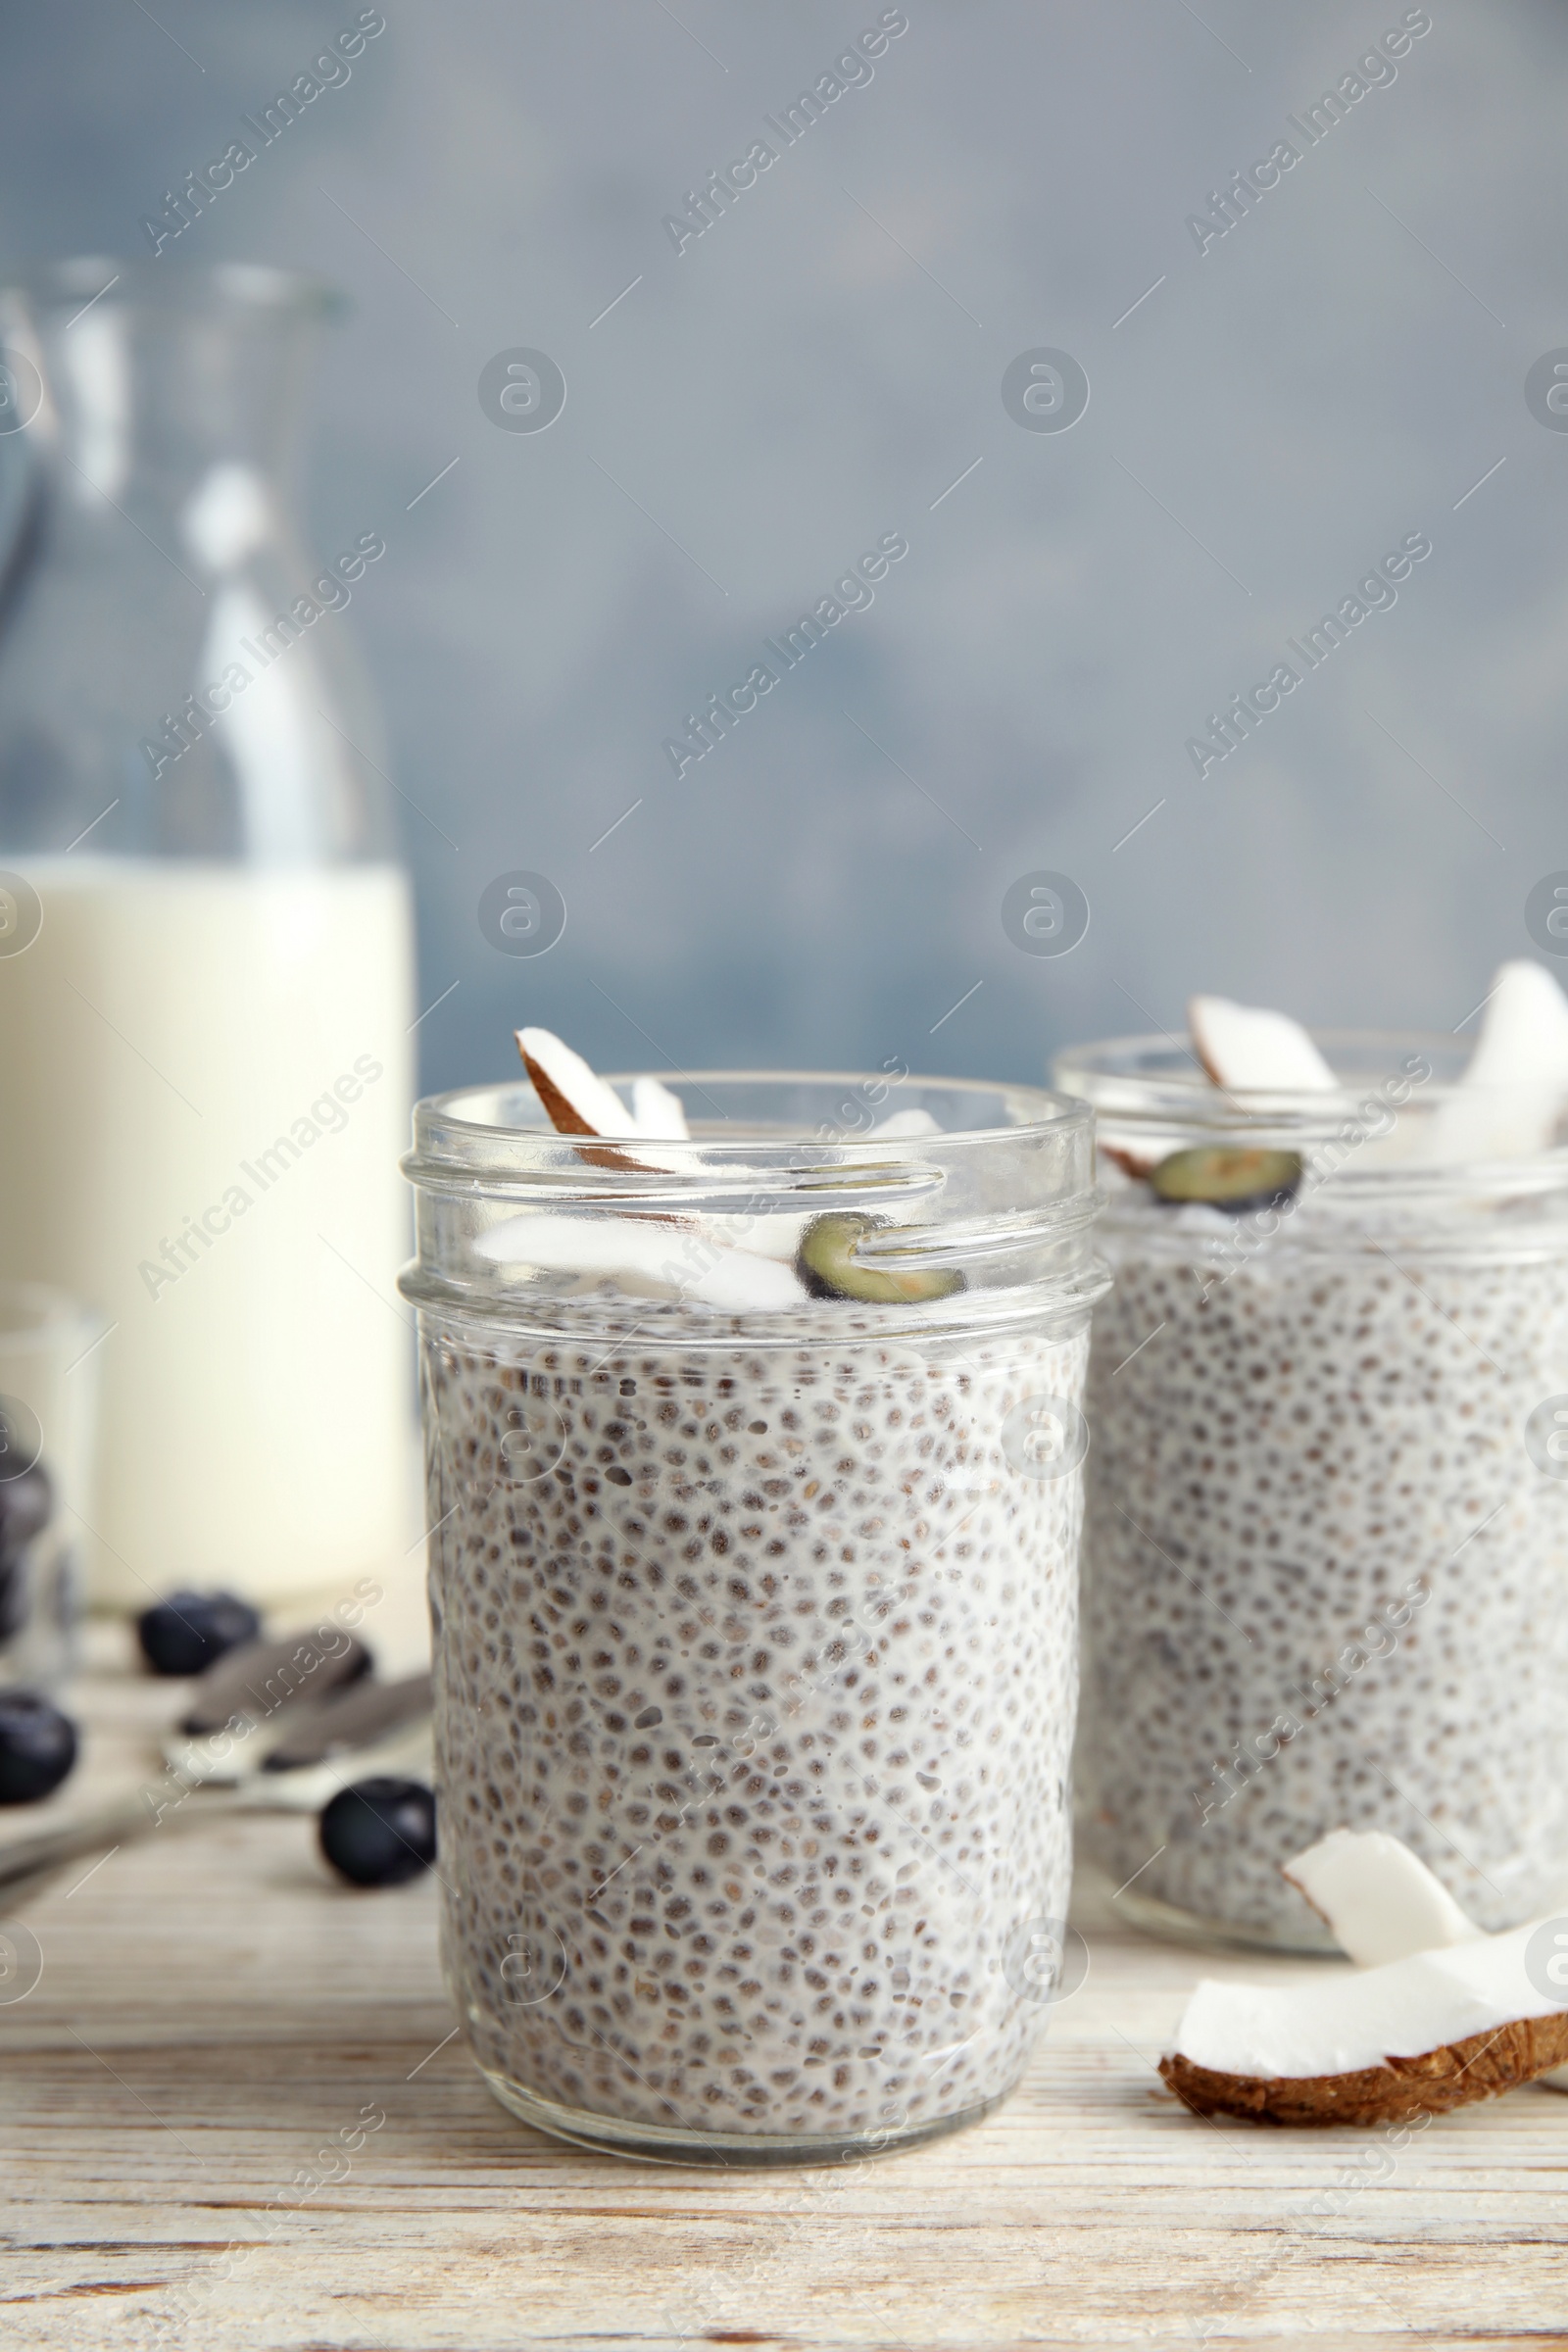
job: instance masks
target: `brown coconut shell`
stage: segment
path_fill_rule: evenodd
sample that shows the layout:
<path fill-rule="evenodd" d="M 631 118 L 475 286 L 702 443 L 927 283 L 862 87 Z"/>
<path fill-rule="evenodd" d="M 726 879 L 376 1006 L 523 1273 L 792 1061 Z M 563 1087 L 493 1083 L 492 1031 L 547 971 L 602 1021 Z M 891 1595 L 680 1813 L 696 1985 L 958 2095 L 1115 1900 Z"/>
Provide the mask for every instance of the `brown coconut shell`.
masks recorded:
<path fill-rule="evenodd" d="M 1424 2113 L 1443 2114 L 1529 2082 L 1568 2059 L 1568 2012 L 1518 2021 L 1414 2057 L 1391 2057 L 1382 2066 L 1323 2077 L 1266 2079 L 1234 2075 L 1204 2068 L 1177 2053 L 1161 2058 L 1159 2072 L 1173 2093 L 1198 2115 L 1225 2114 L 1279 2125 L 1319 2127 L 1342 2124 L 1366 2127 Z"/>
<path fill-rule="evenodd" d="M 528 1053 L 517 1036 L 518 1051 L 528 1077 L 556 1132 L 570 1136 L 598 1139 L 599 1134 L 575 1104 L 551 1078 L 541 1062 Z M 606 1142 L 602 1149 L 581 1151 L 582 1161 L 620 1171 L 646 1172 L 646 1163 L 638 1159 L 634 1151 Z M 641 1208 L 632 1203 L 623 1213 L 637 1217 L 646 1223 L 671 1227 L 683 1231 L 698 1231 L 698 1221 L 681 1213 Z"/>
<path fill-rule="evenodd" d="M 557 1086 L 542 1064 L 523 1048 L 519 1035 L 518 1048 L 528 1077 L 556 1132 L 568 1136 L 597 1138 L 599 1133 L 589 1122 L 575 1103 Z M 580 1156 L 585 1162 L 619 1170 L 636 1170 L 640 1164 L 634 1155 L 609 1145 L 601 1151 L 584 1151 Z M 681 1220 L 654 1212 L 645 1212 L 651 1222 L 675 1223 Z"/>
<path fill-rule="evenodd" d="M 522 1045 L 518 1037 L 518 1049 L 528 1077 L 556 1131 L 565 1135 L 595 1137 L 600 1133 L 549 1075 L 545 1068 Z M 584 1153 L 584 1158 L 600 1164 L 622 1166 L 634 1164 L 621 1153 Z"/>
<path fill-rule="evenodd" d="M 549 1076 L 543 1065 L 522 1047 L 519 1040 L 519 1052 L 529 1079 L 556 1131 L 567 1134 L 594 1136 L 598 1132 Z"/>

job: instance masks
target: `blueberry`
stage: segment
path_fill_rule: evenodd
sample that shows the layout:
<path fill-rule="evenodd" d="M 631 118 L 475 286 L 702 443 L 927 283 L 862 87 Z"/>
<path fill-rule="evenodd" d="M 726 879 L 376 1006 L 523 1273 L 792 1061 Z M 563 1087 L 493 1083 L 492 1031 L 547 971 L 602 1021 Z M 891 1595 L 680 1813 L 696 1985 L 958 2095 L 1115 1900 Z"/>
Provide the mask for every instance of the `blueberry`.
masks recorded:
<path fill-rule="evenodd" d="M 146 1663 L 156 1675 L 184 1677 L 200 1674 L 230 1650 L 259 1637 L 262 1620 L 254 1607 L 224 1591 L 203 1593 L 182 1590 L 145 1611 L 137 1620 L 138 1637 Z"/>
<path fill-rule="evenodd" d="M 377 1776 L 341 1790 L 324 1808 L 319 1819 L 319 1842 L 324 1858 L 339 1875 L 357 1886 L 398 1886 L 419 1875 L 433 1863 L 436 1851 L 435 1799 L 433 1792 L 418 1781 Z"/>
<path fill-rule="evenodd" d="M 0 1690 L 0 1805 L 34 1802 L 50 1794 L 68 1776 L 77 1756 L 77 1733 L 72 1720 L 42 1694 L 20 1689 Z"/>
<path fill-rule="evenodd" d="M 54 1500 L 49 1476 L 39 1462 L 17 1476 L 0 1482 L 0 1565 L 14 1567 L 28 1544 L 50 1519 Z"/>

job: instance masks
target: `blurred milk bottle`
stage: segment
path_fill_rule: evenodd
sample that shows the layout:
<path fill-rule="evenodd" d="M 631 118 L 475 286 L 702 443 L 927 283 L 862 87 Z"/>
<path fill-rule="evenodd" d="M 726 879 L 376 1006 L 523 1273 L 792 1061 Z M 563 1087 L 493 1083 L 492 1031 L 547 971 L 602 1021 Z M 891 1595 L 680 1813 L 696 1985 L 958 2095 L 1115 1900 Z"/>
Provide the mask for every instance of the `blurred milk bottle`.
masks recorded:
<path fill-rule="evenodd" d="M 398 1156 L 408 1140 L 413 1007 L 410 896 L 394 855 L 378 739 L 342 612 L 385 549 L 374 518 L 322 567 L 305 561 L 291 521 L 293 460 L 306 363 L 332 299 L 315 283 L 255 267 L 193 270 L 161 261 L 46 265 L 0 294 L 0 1277 L 51 1282 L 101 1311 L 102 1440 L 89 1571 L 96 1598 L 134 1607 L 178 1584 L 225 1582 L 262 1602 L 399 1558 L 410 1540 L 411 1352 L 392 1283 L 408 1246 Z"/>

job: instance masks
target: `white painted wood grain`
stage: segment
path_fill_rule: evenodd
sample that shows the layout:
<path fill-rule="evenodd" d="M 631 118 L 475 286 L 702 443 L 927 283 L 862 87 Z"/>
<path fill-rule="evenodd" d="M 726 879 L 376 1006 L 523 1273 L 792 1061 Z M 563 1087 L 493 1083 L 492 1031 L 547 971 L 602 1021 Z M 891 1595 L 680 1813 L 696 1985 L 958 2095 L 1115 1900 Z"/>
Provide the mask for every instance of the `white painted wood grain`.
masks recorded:
<path fill-rule="evenodd" d="M 453 2030 L 436 1966 L 434 1886 L 355 1895 L 328 1883 L 305 1821 L 260 1819 L 124 1849 L 75 1888 L 65 1879 L 20 1911 L 43 1946 L 44 1976 L 26 2001 L 0 2009 L 0 2167 L 8 2246 L 0 2282 L 0 2346 L 20 2352 L 257 2352 L 323 2346 L 410 2352 L 572 2346 L 661 2352 L 685 2340 L 800 2348 L 1220 2345 L 1532 2346 L 1568 2341 L 1568 2099 L 1536 2088 L 1437 2123 L 1396 2153 L 1372 2133 L 1293 2133 L 1189 2118 L 1166 2095 L 1152 2067 L 1198 1973 L 1258 1974 L 1270 1963 L 1192 1953 L 1118 1932 L 1092 1888 L 1080 1906 L 1094 1957 L 1088 1985 L 1060 2008 L 1021 2092 L 985 2126 L 903 2158 L 807 2173 L 717 2175 L 591 2159 L 528 2133 L 490 2100 Z M 140 1765 L 169 1690 L 126 1673 L 99 1672 L 87 1692 L 93 1736 L 73 1806 Z M 320 2158 L 366 2111 L 385 2113 L 340 2179 L 311 2189 Z"/>

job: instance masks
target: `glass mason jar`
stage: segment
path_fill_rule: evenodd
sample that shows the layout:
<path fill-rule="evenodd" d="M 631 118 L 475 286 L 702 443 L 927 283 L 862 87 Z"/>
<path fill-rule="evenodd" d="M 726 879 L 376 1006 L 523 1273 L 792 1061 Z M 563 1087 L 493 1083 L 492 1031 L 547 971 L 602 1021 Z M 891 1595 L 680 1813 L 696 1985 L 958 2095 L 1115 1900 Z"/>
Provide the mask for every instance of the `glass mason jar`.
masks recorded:
<path fill-rule="evenodd" d="M 56 1285 L 104 1314 L 99 1503 L 86 1546 L 95 1597 L 135 1608 L 179 1583 L 228 1582 L 263 1602 L 402 1557 L 415 1487 L 412 1364 L 389 1297 L 407 1247 L 407 1199 L 394 1171 L 412 1099 L 412 927 L 373 712 L 349 642 L 346 608 L 386 547 L 370 526 L 318 566 L 306 560 L 292 516 L 306 368 L 334 299 L 316 283 L 270 270 L 148 261 L 43 265 L 0 293 L 0 1276 Z"/>
<path fill-rule="evenodd" d="M 1115 1283 L 1096 1313 L 1088 1412 L 1094 1435 L 1085 1524 L 1083 1714 L 1077 1767 L 1080 1847 L 1124 1886 L 1117 1907 L 1147 1927 L 1300 1950 L 1335 1949 L 1323 1924 L 1280 1874 L 1280 1863 L 1338 1827 L 1390 1832 L 1413 1847 L 1483 1929 L 1503 1930 L 1550 1908 L 1568 1878 L 1568 1152 L 1456 1165 L 1443 1146 L 1467 1104 L 1454 1039 L 1326 1032 L 1318 1041 L 1344 1092 L 1236 1098 L 1210 1086 L 1179 1049 L 1155 1039 L 1088 1046 L 1059 1056 L 1056 1082 L 1094 1102 L 1110 1199 L 1102 1233 Z M 1207 1145 L 1288 1152 L 1299 1181 L 1238 1210 L 1160 1200 L 1144 1173 L 1175 1150 Z"/>
<path fill-rule="evenodd" d="M 416 1110 L 418 1257 L 402 1282 L 420 1322 L 447 1978 L 477 2062 L 503 2104 L 540 2129 L 604 2150 L 689 2162 L 807 2162 L 912 2142 L 979 2117 L 1014 2085 L 1057 1984 L 1071 1869 L 1067 1781 L 1076 1690 L 1076 1568 L 1089 1306 L 1099 1293 L 1091 1119 L 1083 1107 L 1036 1090 L 900 1078 L 707 1075 L 686 1082 L 692 1142 L 610 1145 L 552 1132 L 526 1084 L 437 1097 Z M 789 1271 L 804 1224 L 828 1213 L 858 1219 L 851 1280 L 893 1294 L 882 1302 L 808 1294 Z M 886 1135 L 867 1134 L 888 1100 L 902 1112 Z"/>
<path fill-rule="evenodd" d="M 80 1551 L 83 1527 L 92 1524 L 97 1365 L 104 1326 L 98 1317 L 58 1293 L 33 1285 L 0 1283 L 0 1687 L 54 1688 L 74 1668 L 81 1600 Z"/>

